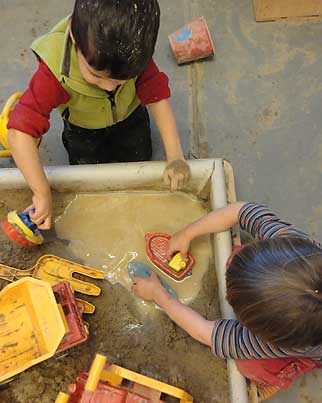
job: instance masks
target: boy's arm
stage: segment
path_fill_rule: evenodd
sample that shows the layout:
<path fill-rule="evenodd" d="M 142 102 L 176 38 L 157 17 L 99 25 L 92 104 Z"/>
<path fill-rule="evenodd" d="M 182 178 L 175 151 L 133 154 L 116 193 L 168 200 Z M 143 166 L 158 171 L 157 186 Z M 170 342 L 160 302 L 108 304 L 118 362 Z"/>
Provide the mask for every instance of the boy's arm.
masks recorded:
<path fill-rule="evenodd" d="M 155 301 L 175 323 L 187 332 L 193 338 L 206 345 L 211 347 L 215 356 L 226 359 L 252 359 L 275 358 L 295 356 L 300 353 L 286 350 L 265 342 L 253 334 L 237 320 L 228 320 L 222 319 L 211 321 L 204 318 L 198 313 L 174 298 L 164 289 L 155 273 L 148 278 L 133 278 L 133 291 L 142 299 Z"/>
<path fill-rule="evenodd" d="M 212 233 L 217 233 L 225 231 L 235 225 L 239 222 L 239 213 L 241 209 L 245 204 L 245 202 L 236 202 L 211 212 L 205 216 L 190 224 L 177 233 L 170 239 L 167 252 L 167 257 L 169 260 L 174 252 L 181 252 L 184 257 L 186 255 L 191 241 L 195 238 L 202 235 Z"/>
<path fill-rule="evenodd" d="M 240 223 L 241 229 L 249 233 L 254 239 L 259 240 L 281 237 L 282 236 L 292 236 L 304 238 L 312 241 L 320 247 L 320 243 L 312 238 L 307 234 L 286 221 L 280 218 L 265 205 L 256 203 L 247 203 L 240 213 Z"/>
<path fill-rule="evenodd" d="M 169 80 L 166 74 L 160 71 L 152 58 L 142 73 L 138 77 L 136 81 L 136 86 L 137 94 L 142 105 L 148 107 L 152 114 L 155 120 L 161 135 L 167 156 L 168 164 L 164 172 L 164 181 L 172 190 L 181 189 L 188 180 L 190 176 L 190 170 L 188 164 L 185 162 L 181 148 L 175 120 L 168 98 L 172 95 L 169 86 Z"/>
<path fill-rule="evenodd" d="M 195 311 L 174 298 L 164 289 L 155 273 L 153 273 L 150 278 L 146 279 L 138 278 L 133 278 L 133 291 L 141 298 L 147 300 L 154 300 L 157 305 L 164 310 L 167 315 L 179 326 L 187 332 L 193 338 L 206 345 L 211 346 L 212 344 L 212 333 L 214 325 L 214 321 L 208 321 Z"/>
<path fill-rule="evenodd" d="M 10 128 L 8 135 L 8 140 L 11 152 L 17 166 L 20 170 L 33 193 L 33 207 L 35 208 L 35 212 L 30 214 L 33 222 L 41 229 L 49 229 L 51 225 L 51 212 L 52 204 L 51 191 L 40 160 L 38 149 L 34 141 L 33 137 L 25 133 Z"/>
<path fill-rule="evenodd" d="M 214 323 L 212 338 L 212 346 L 213 354 L 217 357 L 227 359 L 261 359 L 294 357 L 305 355 L 305 349 L 300 352 L 297 350 L 288 350 L 269 343 L 262 340 L 250 331 L 237 320 L 233 319 L 218 319 Z"/>
<path fill-rule="evenodd" d="M 161 135 L 165 149 L 167 159 L 168 163 L 164 172 L 164 180 L 166 184 L 170 186 L 171 190 L 179 190 L 183 188 L 190 178 L 190 169 L 183 156 L 175 120 L 172 108 L 167 98 L 149 105 L 148 107 L 154 118 Z"/>
<path fill-rule="evenodd" d="M 198 341 L 210 347 L 212 343 L 211 339 L 214 323 L 215 322 L 207 320 L 198 313 L 189 307 L 183 304 L 179 301 L 175 299 L 171 296 L 164 290 L 158 294 L 155 298 L 155 302 L 163 309 L 170 318 L 172 320 L 192 337 Z"/>
<path fill-rule="evenodd" d="M 40 60 L 38 68 L 31 80 L 28 87 L 13 110 L 10 114 L 7 126 L 9 130 L 8 137 L 9 144 L 14 160 L 24 176 L 33 193 L 33 205 L 35 212 L 30 214 L 32 221 L 36 223 L 40 229 L 46 229 L 50 228 L 51 220 L 51 207 L 52 203 L 49 185 L 40 160 L 38 151 L 33 138 L 40 138 L 49 128 L 49 118 L 51 110 L 61 104 L 68 102 L 69 96 L 45 63 Z"/>

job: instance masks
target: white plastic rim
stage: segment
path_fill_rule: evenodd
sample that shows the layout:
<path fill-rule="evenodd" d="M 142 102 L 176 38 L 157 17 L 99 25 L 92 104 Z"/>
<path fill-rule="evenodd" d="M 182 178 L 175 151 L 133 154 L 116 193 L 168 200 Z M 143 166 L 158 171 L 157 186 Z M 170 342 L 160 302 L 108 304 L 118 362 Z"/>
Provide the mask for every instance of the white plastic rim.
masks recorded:
<path fill-rule="evenodd" d="M 220 306 L 223 318 L 230 319 L 234 319 L 235 316 L 231 306 L 228 303 L 226 299 L 226 282 L 225 277 L 226 267 L 226 263 L 232 251 L 232 239 L 230 230 L 214 235 L 214 244 L 217 278 L 219 289 L 219 296 Z M 215 168 L 211 180 L 211 188 L 210 193 L 211 207 L 213 210 L 224 207 L 227 205 L 226 181 L 224 167 L 224 161 L 220 159 L 215 159 Z M 235 360 L 227 360 L 227 366 L 229 386 L 230 398 L 231 403 L 248 403 L 248 397 L 246 381 L 244 377 L 239 372 L 234 361 Z"/>

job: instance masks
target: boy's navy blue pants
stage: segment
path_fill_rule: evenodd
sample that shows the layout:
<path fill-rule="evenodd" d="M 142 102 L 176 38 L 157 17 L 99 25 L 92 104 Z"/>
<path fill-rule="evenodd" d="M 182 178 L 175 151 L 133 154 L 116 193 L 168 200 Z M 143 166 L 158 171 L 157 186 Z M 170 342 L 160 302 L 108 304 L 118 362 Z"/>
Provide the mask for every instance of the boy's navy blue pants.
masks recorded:
<path fill-rule="evenodd" d="M 87 164 L 94 164 L 114 162 L 125 162 L 146 161 L 151 159 L 152 153 L 151 132 L 149 116 L 146 108 L 139 106 L 127 119 L 112 126 L 104 129 L 86 129 L 73 125 L 64 119 L 64 130 L 62 136 L 64 146 L 68 153 L 70 165 Z"/>

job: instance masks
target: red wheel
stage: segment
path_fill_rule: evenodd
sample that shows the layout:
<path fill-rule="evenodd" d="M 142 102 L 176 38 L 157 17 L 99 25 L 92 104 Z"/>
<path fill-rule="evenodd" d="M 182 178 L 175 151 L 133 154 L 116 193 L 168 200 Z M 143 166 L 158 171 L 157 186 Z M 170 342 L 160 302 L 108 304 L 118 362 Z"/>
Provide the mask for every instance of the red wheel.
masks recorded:
<path fill-rule="evenodd" d="M 7 218 L 5 218 L 1 223 L 1 227 L 3 231 L 11 241 L 21 246 L 26 247 L 34 247 L 37 245 L 26 239 L 24 235 L 19 232 L 14 226 L 10 224 Z"/>

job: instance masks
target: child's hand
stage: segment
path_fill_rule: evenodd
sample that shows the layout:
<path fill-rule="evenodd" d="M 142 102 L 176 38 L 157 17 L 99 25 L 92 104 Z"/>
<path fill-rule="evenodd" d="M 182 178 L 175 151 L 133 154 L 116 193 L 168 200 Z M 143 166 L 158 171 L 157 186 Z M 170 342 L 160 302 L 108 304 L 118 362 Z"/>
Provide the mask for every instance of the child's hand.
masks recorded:
<path fill-rule="evenodd" d="M 190 244 L 190 240 L 187 235 L 184 231 L 181 231 L 177 233 L 169 240 L 168 247 L 166 253 L 166 257 L 169 261 L 170 260 L 175 252 L 180 252 L 183 258 L 186 258 L 189 248 Z"/>
<path fill-rule="evenodd" d="M 189 181 L 191 175 L 190 171 L 190 167 L 184 159 L 178 159 L 169 161 L 164 171 L 163 175 L 163 179 L 165 184 L 170 187 L 171 191 L 181 190 Z"/>
<path fill-rule="evenodd" d="M 31 221 L 35 223 L 40 230 L 45 230 L 50 229 L 51 225 L 52 209 L 52 199 L 50 191 L 48 194 L 40 195 L 34 195 L 32 199 L 33 205 L 28 209 L 34 209 L 34 212 L 30 212 L 29 214 Z"/>
<path fill-rule="evenodd" d="M 139 297 L 144 300 L 149 301 L 155 300 L 158 294 L 166 292 L 163 287 L 156 273 L 152 273 L 150 277 L 146 278 L 134 277 L 132 280 L 132 289 L 135 294 Z"/>

